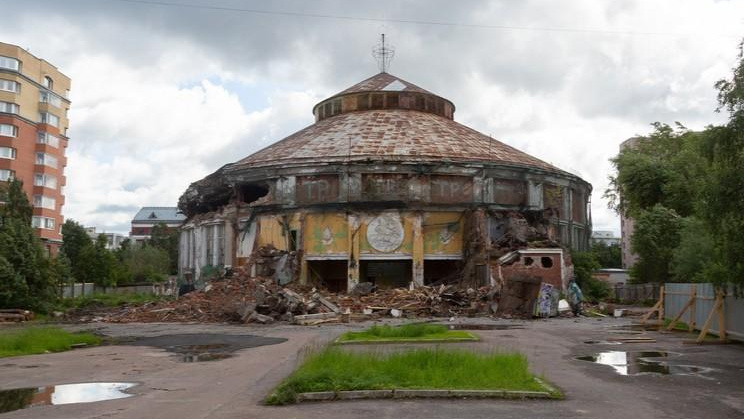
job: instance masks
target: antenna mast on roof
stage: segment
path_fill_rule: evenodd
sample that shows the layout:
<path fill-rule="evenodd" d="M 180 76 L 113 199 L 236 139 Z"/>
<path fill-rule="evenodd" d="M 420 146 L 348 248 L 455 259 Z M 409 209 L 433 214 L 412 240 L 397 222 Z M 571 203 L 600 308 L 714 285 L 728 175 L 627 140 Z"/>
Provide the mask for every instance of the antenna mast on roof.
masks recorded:
<path fill-rule="evenodd" d="M 377 60 L 378 66 L 381 72 L 387 72 L 395 53 L 394 47 L 386 44 L 384 32 L 381 36 L 381 42 L 374 47 L 372 51 L 373 57 Z"/>

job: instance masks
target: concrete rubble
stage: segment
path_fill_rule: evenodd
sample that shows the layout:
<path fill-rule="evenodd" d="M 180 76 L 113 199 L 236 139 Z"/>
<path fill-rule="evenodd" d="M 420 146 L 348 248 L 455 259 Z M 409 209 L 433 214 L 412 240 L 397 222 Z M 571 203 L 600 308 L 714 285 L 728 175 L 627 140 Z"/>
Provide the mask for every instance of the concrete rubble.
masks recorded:
<path fill-rule="evenodd" d="M 498 309 L 498 291 L 497 287 L 461 288 L 455 285 L 424 286 L 413 288 L 399 288 L 376 290 L 368 285 L 361 284 L 358 291 L 347 294 L 338 294 L 308 286 L 290 284 L 285 287 L 278 285 L 276 279 L 263 277 L 251 278 L 245 270 L 237 270 L 232 277 L 212 281 L 202 290 L 189 293 L 175 300 L 168 300 L 140 305 L 127 305 L 115 308 L 91 307 L 68 313 L 68 317 L 80 321 L 101 321 L 118 323 L 137 322 L 202 322 L 253 323 L 265 324 L 280 321 L 309 325 L 333 322 L 344 322 L 389 317 L 402 317 L 406 318 L 493 315 Z"/>

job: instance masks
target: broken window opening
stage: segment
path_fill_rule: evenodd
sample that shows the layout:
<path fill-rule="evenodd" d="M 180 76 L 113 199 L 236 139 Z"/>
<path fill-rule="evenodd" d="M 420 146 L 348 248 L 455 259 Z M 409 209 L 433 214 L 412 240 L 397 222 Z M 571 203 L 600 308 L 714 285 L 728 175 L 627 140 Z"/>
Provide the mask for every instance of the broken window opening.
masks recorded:
<path fill-rule="evenodd" d="M 289 245 L 289 251 L 296 251 L 298 248 L 298 242 L 297 244 L 298 238 L 298 231 L 296 230 L 290 230 Z"/>
<path fill-rule="evenodd" d="M 553 266 L 553 262 L 552 258 L 546 256 L 542 256 L 544 257 L 541 257 L 541 264 L 543 268 L 550 268 Z"/>
<path fill-rule="evenodd" d="M 525 257 L 524 260 L 524 266 L 530 266 L 534 263 L 534 259 L 531 257 Z"/>
<path fill-rule="evenodd" d="M 452 284 L 459 282 L 462 278 L 462 262 L 459 260 L 424 260 L 424 284 L 427 285 Z"/>
<path fill-rule="evenodd" d="M 308 270 L 311 282 L 319 285 L 334 293 L 343 293 L 347 292 L 348 261 L 345 259 L 341 260 L 318 260 L 308 261 Z"/>
<path fill-rule="evenodd" d="M 362 260 L 360 266 L 360 282 L 370 282 L 377 285 L 378 289 L 406 288 L 412 280 L 412 260 Z"/>
<path fill-rule="evenodd" d="M 247 203 L 252 203 L 265 196 L 269 193 L 269 186 L 265 184 L 251 183 L 240 185 L 239 189 L 242 201 L 242 202 Z"/>

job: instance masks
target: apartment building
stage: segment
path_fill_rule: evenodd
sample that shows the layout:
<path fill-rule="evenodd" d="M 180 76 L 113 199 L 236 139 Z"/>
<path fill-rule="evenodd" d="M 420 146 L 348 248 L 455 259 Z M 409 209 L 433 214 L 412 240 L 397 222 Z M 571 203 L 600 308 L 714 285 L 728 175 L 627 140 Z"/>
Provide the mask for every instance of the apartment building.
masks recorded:
<path fill-rule="evenodd" d="M 62 209 L 64 202 L 63 188 L 66 182 L 64 171 L 66 165 L 65 150 L 68 144 L 67 130 L 69 125 L 67 114 L 70 106 L 69 93 L 71 81 L 52 64 L 33 55 L 21 47 L 0 42 L 0 182 L 16 178 L 22 180 L 33 209 L 32 223 L 49 252 L 55 253 L 61 241 Z"/>

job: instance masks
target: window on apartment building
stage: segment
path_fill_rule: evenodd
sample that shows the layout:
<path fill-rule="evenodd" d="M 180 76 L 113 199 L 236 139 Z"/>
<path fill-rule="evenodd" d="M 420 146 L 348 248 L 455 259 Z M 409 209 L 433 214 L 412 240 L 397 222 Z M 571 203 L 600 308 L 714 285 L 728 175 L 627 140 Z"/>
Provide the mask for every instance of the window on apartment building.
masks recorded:
<path fill-rule="evenodd" d="M 50 76 L 45 76 L 43 82 L 44 87 L 45 87 L 48 89 L 53 89 L 53 81 Z"/>
<path fill-rule="evenodd" d="M 213 256 L 214 258 L 214 245 L 215 225 L 210 225 L 205 227 L 206 233 L 206 265 L 213 265 L 214 263 Z"/>
<path fill-rule="evenodd" d="M 0 181 L 7 181 L 11 180 L 15 178 L 15 173 L 13 170 L 5 169 L 0 169 Z"/>
<path fill-rule="evenodd" d="M 53 135 L 46 132 L 38 132 L 37 137 L 37 143 L 50 145 L 51 146 L 57 148 L 59 147 L 59 138 Z"/>
<path fill-rule="evenodd" d="M 9 70 L 19 71 L 21 66 L 21 62 L 18 60 L 14 58 L 4 56 L 0 56 L 0 68 L 11 69 Z"/>
<path fill-rule="evenodd" d="M 55 221 L 53 218 L 38 216 L 32 216 L 32 227 L 53 230 L 55 226 Z"/>
<path fill-rule="evenodd" d="M 33 205 L 38 208 L 52 209 L 53 211 L 56 207 L 56 199 L 54 198 L 42 195 L 33 195 Z"/>
<path fill-rule="evenodd" d="M 43 103 L 48 103 L 56 107 L 61 108 L 62 106 L 62 101 L 60 97 L 50 92 L 46 91 L 40 91 L 39 101 Z"/>
<path fill-rule="evenodd" d="M 9 92 L 18 93 L 20 92 L 20 83 L 17 82 L 13 80 L 0 79 L 0 90 Z"/>
<path fill-rule="evenodd" d="M 0 147 L 0 158 L 10 159 L 14 160 L 16 157 L 16 151 L 14 148 L 6 147 Z"/>
<path fill-rule="evenodd" d="M 36 173 L 34 176 L 34 186 L 40 186 L 52 189 L 56 189 L 57 185 L 57 180 L 56 176 L 45 174 Z"/>
<path fill-rule="evenodd" d="M 44 165 L 49 167 L 56 168 L 58 167 L 58 163 L 57 158 L 47 153 L 40 153 L 36 152 L 36 164 L 40 165 Z"/>
<path fill-rule="evenodd" d="M 8 124 L 0 124 L 0 136 L 16 137 L 17 136 L 17 132 L 18 130 L 16 126 Z"/>
<path fill-rule="evenodd" d="M 57 127 L 59 126 L 59 117 L 50 113 L 46 112 L 42 112 L 40 113 L 39 114 L 39 122 L 51 125 Z"/>
<path fill-rule="evenodd" d="M 19 106 L 17 104 L 9 102 L 4 102 L 0 101 L 0 112 L 10 113 L 15 114 L 17 114 L 19 110 Z"/>

